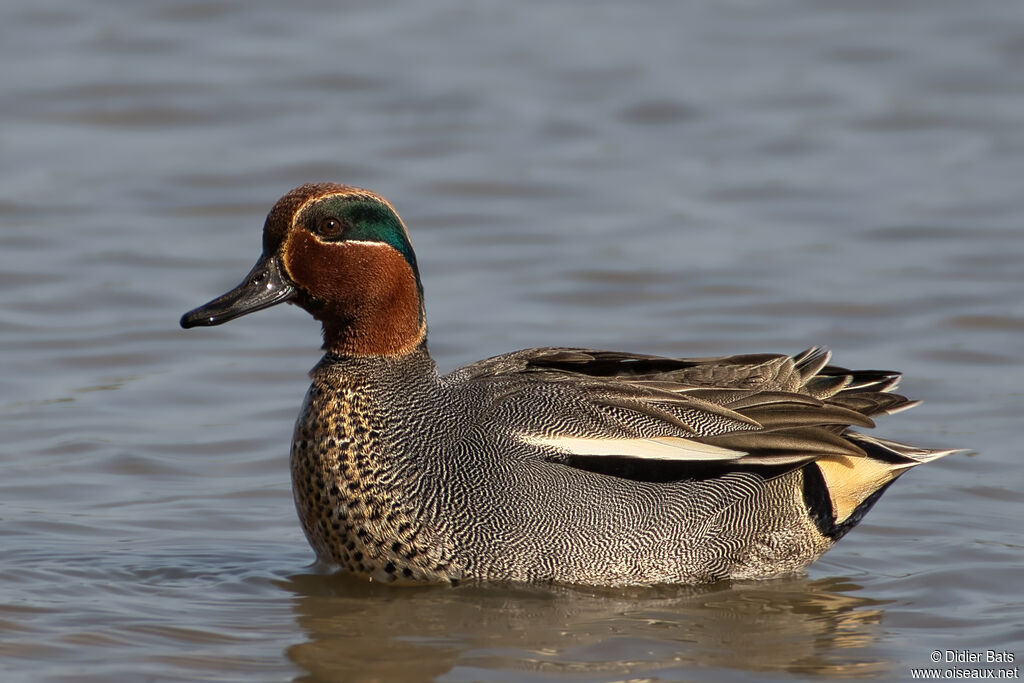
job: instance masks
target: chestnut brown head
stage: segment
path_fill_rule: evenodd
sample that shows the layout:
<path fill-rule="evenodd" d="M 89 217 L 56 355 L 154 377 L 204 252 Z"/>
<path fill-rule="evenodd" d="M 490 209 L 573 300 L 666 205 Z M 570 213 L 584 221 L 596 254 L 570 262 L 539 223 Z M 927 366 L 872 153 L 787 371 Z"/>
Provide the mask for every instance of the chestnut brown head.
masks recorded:
<path fill-rule="evenodd" d="M 302 185 L 283 196 L 268 213 L 263 232 L 263 254 L 240 286 L 181 317 L 182 327 L 217 325 L 243 315 L 287 301 L 302 307 L 323 323 L 324 349 L 339 355 L 401 355 L 411 351 L 424 341 L 426 331 L 422 290 L 416 260 L 405 226 L 387 199 L 366 190 L 332 183 Z"/>

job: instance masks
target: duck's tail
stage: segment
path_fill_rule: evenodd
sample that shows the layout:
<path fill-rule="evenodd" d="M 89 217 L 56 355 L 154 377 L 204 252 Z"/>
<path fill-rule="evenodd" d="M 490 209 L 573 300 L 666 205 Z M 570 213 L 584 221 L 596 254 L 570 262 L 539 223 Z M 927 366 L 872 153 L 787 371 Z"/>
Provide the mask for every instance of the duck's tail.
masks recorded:
<path fill-rule="evenodd" d="M 824 456 L 804 466 L 804 497 L 813 518 L 823 534 L 836 541 L 860 521 L 889 485 L 898 477 L 913 467 L 961 451 L 957 449 L 945 450 L 928 450 L 847 430 L 842 436 L 864 451 L 867 457 L 854 457 L 840 454 Z"/>

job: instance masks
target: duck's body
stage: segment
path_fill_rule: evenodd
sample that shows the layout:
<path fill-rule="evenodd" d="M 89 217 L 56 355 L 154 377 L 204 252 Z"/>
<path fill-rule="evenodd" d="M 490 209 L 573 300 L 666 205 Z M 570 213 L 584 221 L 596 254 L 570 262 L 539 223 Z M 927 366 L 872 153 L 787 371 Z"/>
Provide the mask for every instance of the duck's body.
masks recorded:
<path fill-rule="evenodd" d="M 323 322 L 327 354 L 311 373 L 313 381 L 295 428 L 291 464 L 296 505 L 307 536 L 319 558 L 378 581 L 504 580 L 619 585 L 766 577 L 799 570 L 817 558 L 862 518 L 887 485 L 908 468 L 944 454 L 871 438 L 847 430 L 850 425 L 872 427 L 870 416 L 907 408 L 913 403 L 891 392 L 899 375 L 876 371 L 858 372 L 827 366 L 828 354 L 815 348 L 793 357 L 769 355 L 706 359 L 673 359 L 580 349 L 530 349 L 482 361 L 440 377 L 427 351 L 422 296 L 415 258 L 400 220 L 384 199 L 363 190 L 331 184 L 298 187 L 279 201 L 266 220 L 263 257 L 240 287 L 182 318 L 183 326 L 214 324 L 283 301 L 297 302 Z"/>

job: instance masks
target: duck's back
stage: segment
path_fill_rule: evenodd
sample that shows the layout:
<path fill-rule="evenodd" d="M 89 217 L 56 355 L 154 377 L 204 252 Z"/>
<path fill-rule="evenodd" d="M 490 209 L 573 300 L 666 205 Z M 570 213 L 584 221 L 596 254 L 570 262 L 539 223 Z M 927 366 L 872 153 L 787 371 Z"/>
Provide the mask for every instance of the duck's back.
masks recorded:
<path fill-rule="evenodd" d="M 487 579 L 612 584 L 670 582 L 762 577 L 797 570 L 817 558 L 862 517 L 888 483 L 910 466 L 937 455 L 850 432 L 849 425 L 871 426 L 870 416 L 912 405 L 892 392 L 897 375 L 884 372 L 853 372 L 827 365 L 827 353 L 813 349 L 794 357 L 764 355 L 709 359 L 674 359 L 575 349 L 533 349 L 488 359 L 439 378 L 424 348 L 405 358 L 381 360 L 327 358 L 313 373 L 314 382 L 297 425 L 292 459 L 297 505 L 311 543 L 322 558 L 383 580 Z"/>

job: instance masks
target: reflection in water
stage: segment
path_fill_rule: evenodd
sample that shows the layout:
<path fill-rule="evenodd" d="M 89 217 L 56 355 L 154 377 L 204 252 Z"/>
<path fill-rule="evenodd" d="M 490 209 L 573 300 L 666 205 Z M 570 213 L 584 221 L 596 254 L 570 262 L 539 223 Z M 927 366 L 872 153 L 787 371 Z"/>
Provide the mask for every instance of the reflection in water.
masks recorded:
<path fill-rule="evenodd" d="M 308 641 L 289 648 L 288 657 L 317 680 L 500 680 L 500 672 L 515 672 L 518 681 L 540 679 L 550 675 L 651 675 L 671 679 L 709 668 L 720 669 L 715 679 L 728 678 L 728 672 L 783 672 L 834 677 L 876 676 L 891 668 L 891 663 L 857 651 L 869 647 L 881 636 L 882 602 L 854 595 L 861 587 L 844 579 L 788 578 L 765 582 L 723 583 L 703 587 L 683 586 L 605 590 L 523 586 L 483 586 L 397 588 L 365 583 L 344 575 L 293 575 L 282 587 L 294 594 L 294 610 Z"/>

